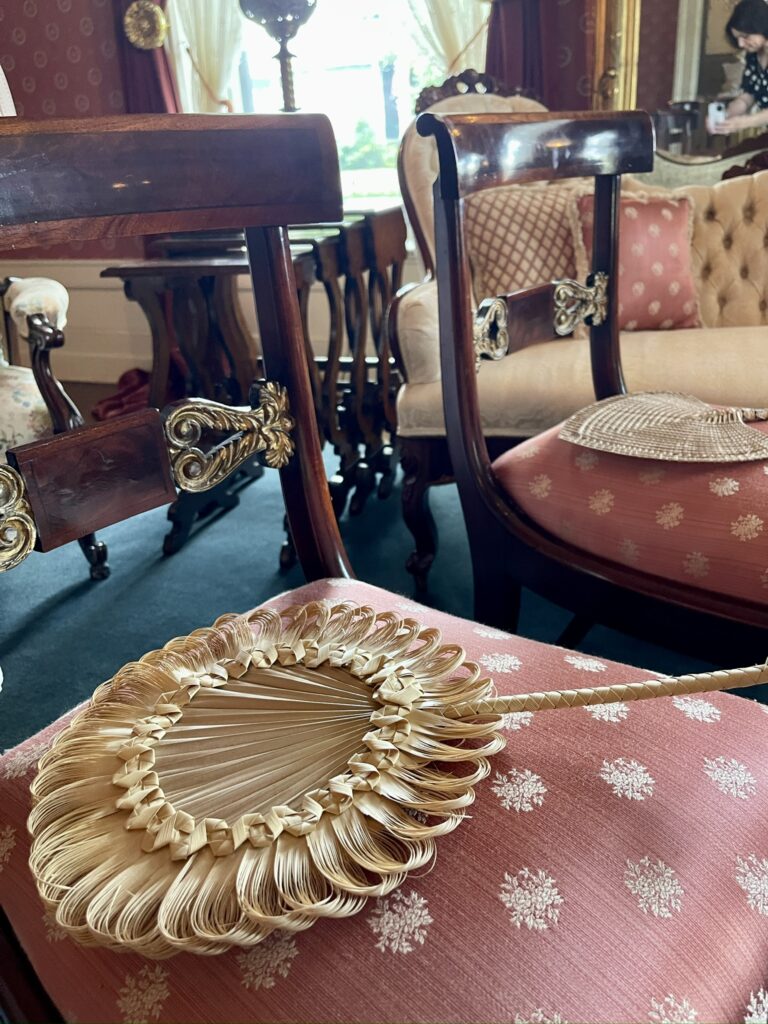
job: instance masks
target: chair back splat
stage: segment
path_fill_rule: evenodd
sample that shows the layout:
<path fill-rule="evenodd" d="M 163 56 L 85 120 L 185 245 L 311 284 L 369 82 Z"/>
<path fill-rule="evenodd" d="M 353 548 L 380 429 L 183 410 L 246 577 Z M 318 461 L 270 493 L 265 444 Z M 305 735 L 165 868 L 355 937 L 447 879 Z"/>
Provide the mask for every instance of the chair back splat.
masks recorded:
<path fill-rule="evenodd" d="M 0 124 L 0 164 L 5 170 L 0 202 L 0 228 L 5 246 L 15 248 L 42 243 L 195 230 L 245 228 L 265 366 L 272 382 L 287 393 L 294 425 L 292 439 L 298 454 L 281 470 L 292 533 L 307 577 L 350 574 L 330 505 L 303 352 L 303 341 L 286 225 L 339 220 L 342 213 L 338 160 L 331 125 L 321 115 L 217 117 L 172 115 L 38 123 L 9 118 Z M 50 465 L 74 445 L 77 450 L 73 465 L 85 465 L 107 436 L 120 435 L 119 447 L 133 459 L 137 450 L 128 435 L 128 425 L 119 422 L 99 428 L 105 437 L 86 432 L 25 446 L 10 457 L 13 465 Z M 156 474 L 150 473 L 153 483 L 145 494 L 136 480 L 130 505 L 102 503 L 94 529 L 169 500 L 155 488 Z M 36 515 L 45 517 L 46 494 L 39 472 L 27 496 L 37 501 Z M 109 478 L 87 476 L 79 481 L 94 494 L 110 487 Z M 160 463 L 169 456 L 157 450 Z"/>

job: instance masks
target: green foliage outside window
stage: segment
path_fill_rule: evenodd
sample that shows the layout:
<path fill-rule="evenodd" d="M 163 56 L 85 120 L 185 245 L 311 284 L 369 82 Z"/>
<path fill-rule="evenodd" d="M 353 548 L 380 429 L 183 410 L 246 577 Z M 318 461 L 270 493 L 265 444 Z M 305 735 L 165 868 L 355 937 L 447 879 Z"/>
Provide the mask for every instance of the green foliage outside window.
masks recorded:
<path fill-rule="evenodd" d="M 359 121 L 356 126 L 354 142 L 348 146 L 341 146 L 339 150 L 340 165 L 343 170 L 369 169 L 396 166 L 398 145 L 397 141 L 380 142 L 376 141 L 372 127 L 368 122 Z"/>

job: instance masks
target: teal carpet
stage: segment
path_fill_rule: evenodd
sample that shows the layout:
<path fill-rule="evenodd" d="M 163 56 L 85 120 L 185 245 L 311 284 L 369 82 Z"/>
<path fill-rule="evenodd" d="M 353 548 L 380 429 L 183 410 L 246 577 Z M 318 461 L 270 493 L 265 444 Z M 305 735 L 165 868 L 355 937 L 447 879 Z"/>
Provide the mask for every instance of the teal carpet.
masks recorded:
<path fill-rule="evenodd" d="M 298 566 L 285 574 L 278 569 L 278 554 L 282 537 L 282 500 L 276 473 L 269 472 L 241 493 L 239 508 L 198 529 L 180 553 L 165 559 L 160 550 L 168 525 L 162 508 L 100 532 L 108 544 L 112 574 L 108 580 L 96 583 L 89 580 L 86 563 L 76 543 L 44 555 L 35 553 L 17 569 L 0 578 L 0 665 L 5 676 L 0 701 L 0 751 L 21 741 L 82 700 L 127 661 L 197 627 L 210 624 L 220 613 L 245 610 L 281 591 L 300 584 L 304 579 Z M 400 515 L 400 490 L 398 485 L 386 501 L 371 497 L 362 515 L 342 518 L 342 532 L 358 577 L 414 599 L 417 595 L 404 565 L 412 543 Z M 418 600 L 457 615 L 471 616 L 472 602 L 469 556 L 455 487 L 433 488 L 432 506 L 440 529 L 440 549 L 430 577 L 430 590 Z M 629 639 L 607 629 L 594 628 L 579 647 L 583 651 L 673 674 L 709 668 L 709 664 Z M 554 641 L 569 619 L 565 611 L 526 593 L 519 632 L 539 640 Z"/>

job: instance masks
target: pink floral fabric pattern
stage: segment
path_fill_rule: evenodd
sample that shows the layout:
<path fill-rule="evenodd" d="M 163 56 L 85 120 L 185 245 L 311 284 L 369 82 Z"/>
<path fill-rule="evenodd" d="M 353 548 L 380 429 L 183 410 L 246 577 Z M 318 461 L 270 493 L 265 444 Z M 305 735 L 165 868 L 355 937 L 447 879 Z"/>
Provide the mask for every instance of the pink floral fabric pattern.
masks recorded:
<path fill-rule="evenodd" d="M 759 602 L 768 601 L 768 463 L 759 461 L 727 464 L 662 462 L 592 451 L 558 438 L 559 425 L 503 454 L 493 465 L 498 480 L 515 501 L 538 525 L 591 553 L 617 563 L 714 592 Z M 551 482 L 544 498 L 537 493 L 536 482 L 544 473 Z M 749 425 L 768 434 L 765 422 Z M 587 471 L 584 456 L 589 455 Z"/>
<path fill-rule="evenodd" d="M 484 1022 L 758 1021 L 768 1005 L 768 836 L 768 716 L 758 704 L 732 695 L 710 694 L 704 699 L 690 698 L 511 716 L 503 721 L 508 747 L 493 759 L 490 778 L 478 786 L 476 804 L 457 830 L 439 840 L 436 865 L 344 921 L 324 921 L 293 935 L 274 933 L 260 946 L 203 959 L 185 954 L 160 962 L 79 946 L 62 934 L 43 908 L 28 870 L 26 820 L 34 764 L 67 718 L 0 758 L 0 903 L 54 1002 L 70 1022 L 320 1021 Z M 514 692 L 646 678 L 646 672 L 509 635 L 428 609 L 353 580 L 312 583 L 270 602 L 281 607 L 317 599 L 348 600 L 386 610 L 406 602 L 412 615 L 463 646 L 472 660 L 487 663 L 500 691 Z"/>

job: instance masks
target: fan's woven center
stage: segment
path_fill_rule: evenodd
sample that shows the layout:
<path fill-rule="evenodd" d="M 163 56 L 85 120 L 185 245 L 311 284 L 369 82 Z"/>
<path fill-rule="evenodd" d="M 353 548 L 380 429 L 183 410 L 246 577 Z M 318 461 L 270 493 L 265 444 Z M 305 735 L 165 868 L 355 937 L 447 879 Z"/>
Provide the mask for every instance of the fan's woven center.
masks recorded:
<path fill-rule="evenodd" d="M 300 663 L 292 666 L 251 667 L 240 679 L 230 678 L 224 687 L 202 689 L 155 746 L 155 771 L 167 801 L 196 818 L 225 818 L 230 821 L 246 813 L 266 814 L 275 805 L 297 806 L 306 793 L 326 785 L 330 779 L 344 771 L 351 756 L 362 749 L 362 738 L 368 730 L 375 705 L 370 684 L 344 670 L 330 667 L 310 668 Z"/>

